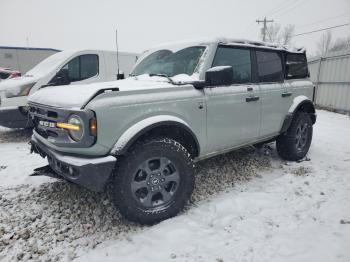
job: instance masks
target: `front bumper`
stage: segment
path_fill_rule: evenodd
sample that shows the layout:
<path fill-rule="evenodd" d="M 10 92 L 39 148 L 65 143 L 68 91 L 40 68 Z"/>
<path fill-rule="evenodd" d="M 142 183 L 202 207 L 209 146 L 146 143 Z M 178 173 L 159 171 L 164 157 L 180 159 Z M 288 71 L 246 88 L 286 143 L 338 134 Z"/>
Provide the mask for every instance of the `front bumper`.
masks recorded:
<path fill-rule="evenodd" d="M 28 128 L 33 126 L 32 122 L 28 116 L 17 107 L 12 107 L 8 108 L 0 108 L 0 126 L 3 126 L 9 128 Z"/>
<path fill-rule="evenodd" d="M 51 150 L 39 141 L 33 135 L 30 142 L 31 144 L 31 151 L 39 154 L 43 157 L 48 159 L 49 164 L 51 168 L 56 174 L 65 179 L 94 191 L 103 191 L 115 167 L 116 159 L 114 156 L 110 156 L 94 158 L 87 158 L 76 156 L 70 156 Z M 44 172 L 43 175 L 47 175 Z"/>

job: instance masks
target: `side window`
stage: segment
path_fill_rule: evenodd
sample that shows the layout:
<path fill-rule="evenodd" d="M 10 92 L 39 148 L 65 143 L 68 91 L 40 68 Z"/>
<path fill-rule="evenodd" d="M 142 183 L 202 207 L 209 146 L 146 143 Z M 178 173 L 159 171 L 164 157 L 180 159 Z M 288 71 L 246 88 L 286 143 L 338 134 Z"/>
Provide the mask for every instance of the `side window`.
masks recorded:
<path fill-rule="evenodd" d="M 219 46 L 216 53 L 213 63 L 212 67 L 219 66 L 232 66 L 233 70 L 233 84 L 246 83 L 251 82 L 251 58 L 249 49 L 241 48 L 236 48 L 225 46 Z"/>
<path fill-rule="evenodd" d="M 297 54 L 287 53 L 286 56 L 286 72 L 287 70 L 286 78 L 288 79 L 307 78 L 309 75 L 306 56 L 305 54 Z"/>
<path fill-rule="evenodd" d="M 79 57 L 76 57 L 67 63 L 61 70 L 62 72 L 63 70 L 67 72 L 69 80 L 72 82 L 79 81 L 80 79 Z"/>
<path fill-rule="evenodd" d="M 98 74 L 99 72 L 99 64 L 98 55 L 88 54 L 90 55 L 82 55 L 75 58 L 68 62 L 61 70 L 63 72 L 67 74 L 69 78 L 70 82 L 74 82 L 84 80 L 92 77 Z"/>
<path fill-rule="evenodd" d="M 80 56 L 81 70 L 80 79 L 83 80 L 97 75 L 99 71 L 99 65 L 98 56 L 96 55 L 82 55 L 84 56 Z"/>
<path fill-rule="evenodd" d="M 278 82 L 283 81 L 284 75 L 283 77 L 283 72 L 281 56 L 276 52 L 272 51 L 263 51 L 257 50 L 256 53 L 257 64 L 258 70 L 258 78 L 259 82 Z"/>

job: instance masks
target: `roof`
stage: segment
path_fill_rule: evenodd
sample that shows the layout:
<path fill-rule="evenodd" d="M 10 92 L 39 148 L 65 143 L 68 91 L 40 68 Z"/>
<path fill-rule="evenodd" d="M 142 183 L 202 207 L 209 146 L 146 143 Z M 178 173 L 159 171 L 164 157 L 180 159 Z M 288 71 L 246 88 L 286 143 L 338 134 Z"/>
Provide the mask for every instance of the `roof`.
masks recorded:
<path fill-rule="evenodd" d="M 271 43 L 253 40 L 242 39 L 238 39 L 222 37 L 213 37 L 209 38 L 205 38 L 193 39 L 168 43 L 157 46 L 155 48 L 172 45 L 193 45 L 210 44 L 217 43 L 222 44 L 242 46 L 257 47 L 280 50 L 291 52 L 296 52 L 301 53 L 305 52 L 305 48 L 298 48 L 284 45 L 280 45 L 275 43 Z"/>
<path fill-rule="evenodd" d="M 0 49 L 7 49 L 24 50 L 30 50 L 47 51 L 52 51 L 57 52 L 61 51 L 61 50 L 50 48 L 42 48 L 26 47 L 21 47 L 5 46 L 0 46 Z"/>

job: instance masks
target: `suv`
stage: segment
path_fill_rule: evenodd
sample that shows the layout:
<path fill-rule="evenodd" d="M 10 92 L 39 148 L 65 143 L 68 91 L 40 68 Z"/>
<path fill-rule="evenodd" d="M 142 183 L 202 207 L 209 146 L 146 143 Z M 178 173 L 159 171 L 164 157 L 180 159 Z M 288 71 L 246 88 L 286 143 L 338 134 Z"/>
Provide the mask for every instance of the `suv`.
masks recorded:
<path fill-rule="evenodd" d="M 287 160 L 299 160 L 305 157 L 310 147 L 316 115 L 313 103 L 314 87 L 308 79 L 309 75 L 305 51 L 301 49 L 289 49 L 265 43 L 221 38 L 178 43 L 162 46 L 146 51 L 139 60 L 128 79 L 113 82 L 73 86 L 68 93 L 63 86 L 40 90 L 29 97 L 30 113 L 35 125 L 31 141 L 32 151 L 48 158 L 49 166 L 36 169 L 36 174 L 56 175 L 95 191 L 111 188 L 115 204 L 123 215 L 130 220 L 145 224 L 153 224 L 176 215 L 183 209 L 193 190 L 194 184 L 194 162 L 239 148 L 276 140 L 278 155 Z"/>

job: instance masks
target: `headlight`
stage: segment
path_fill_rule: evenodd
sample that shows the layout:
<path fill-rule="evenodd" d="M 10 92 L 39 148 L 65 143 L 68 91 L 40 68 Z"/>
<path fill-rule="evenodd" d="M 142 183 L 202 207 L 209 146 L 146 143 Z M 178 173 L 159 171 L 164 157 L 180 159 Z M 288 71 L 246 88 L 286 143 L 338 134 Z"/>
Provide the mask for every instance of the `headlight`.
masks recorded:
<path fill-rule="evenodd" d="M 8 98 L 24 96 L 28 96 L 29 93 L 31 89 L 36 83 L 36 82 L 27 84 L 14 88 L 9 89 L 5 91 L 5 96 Z"/>
<path fill-rule="evenodd" d="M 71 138 L 75 141 L 79 141 L 83 138 L 84 134 L 84 125 L 83 121 L 80 117 L 76 115 L 71 115 L 68 120 L 68 124 L 73 128 L 69 128 L 68 131 Z"/>

